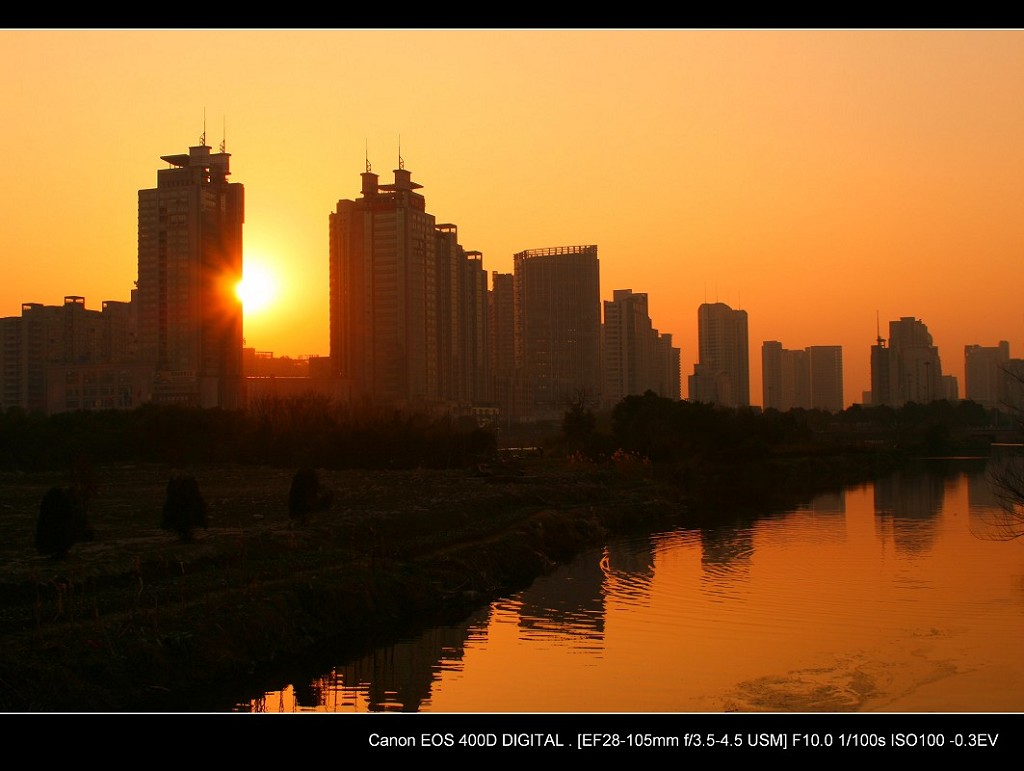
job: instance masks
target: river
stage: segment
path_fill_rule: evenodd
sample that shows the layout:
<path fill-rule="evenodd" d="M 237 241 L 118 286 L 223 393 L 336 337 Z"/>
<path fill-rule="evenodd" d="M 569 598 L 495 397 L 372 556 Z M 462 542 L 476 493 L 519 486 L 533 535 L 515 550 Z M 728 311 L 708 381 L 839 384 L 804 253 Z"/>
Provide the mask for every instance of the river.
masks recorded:
<path fill-rule="evenodd" d="M 678 528 L 614 539 L 538 580 L 524 591 L 498 599 L 460 623 L 436 627 L 353 660 L 341 661 L 311 679 L 276 686 L 260 698 L 239 700 L 237 711 L 419 712 L 1024 712 L 1024 539 L 998 540 L 1002 511 L 981 462 L 942 461 L 818 497 L 790 510 L 756 515 L 733 513 L 730 524 L 700 529 Z"/>

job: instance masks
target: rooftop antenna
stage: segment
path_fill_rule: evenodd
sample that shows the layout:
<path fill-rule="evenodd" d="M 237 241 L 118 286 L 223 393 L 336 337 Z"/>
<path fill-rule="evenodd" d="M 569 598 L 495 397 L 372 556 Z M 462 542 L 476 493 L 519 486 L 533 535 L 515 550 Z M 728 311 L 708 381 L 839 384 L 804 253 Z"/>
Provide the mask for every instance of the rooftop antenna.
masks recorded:
<path fill-rule="evenodd" d="M 366 139 L 365 142 L 364 156 L 365 162 L 365 171 L 370 174 L 371 171 L 371 166 L 370 162 L 368 158 L 368 139 Z"/>
<path fill-rule="evenodd" d="M 200 146 L 206 146 L 206 110 L 204 106 L 203 129 L 203 131 L 200 137 Z"/>
<path fill-rule="evenodd" d="M 399 170 L 404 169 L 404 161 L 401 154 L 401 139 L 399 133 L 398 142 L 398 154 Z"/>
<path fill-rule="evenodd" d="M 223 121 L 223 128 L 222 141 L 220 144 L 219 149 L 220 153 L 226 153 L 226 116 L 224 116 Z"/>
<path fill-rule="evenodd" d="M 880 347 L 885 341 L 880 334 L 880 325 L 879 312 L 876 308 L 876 342 Z"/>

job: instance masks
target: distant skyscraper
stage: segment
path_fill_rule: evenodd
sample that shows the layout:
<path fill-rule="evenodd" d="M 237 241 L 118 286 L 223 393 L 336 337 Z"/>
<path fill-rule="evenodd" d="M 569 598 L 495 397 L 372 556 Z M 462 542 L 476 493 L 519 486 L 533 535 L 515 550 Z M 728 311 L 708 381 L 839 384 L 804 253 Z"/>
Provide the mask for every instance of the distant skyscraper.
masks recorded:
<path fill-rule="evenodd" d="M 1006 372 L 1010 360 L 1009 345 L 1008 341 L 1000 341 L 997 346 L 988 347 L 977 345 L 965 345 L 965 397 L 982 405 L 990 408 L 1002 406 L 1006 403 L 1008 393 Z"/>
<path fill-rule="evenodd" d="M 368 170 L 362 174 L 362 197 L 357 200 L 338 200 L 336 212 L 330 215 L 330 346 L 332 365 L 339 376 L 350 382 L 352 398 L 388 405 L 422 405 L 438 401 L 439 391 L 435 232 L 435 217 L 425 211 L 425 198 L 415 191 L 423 186 L 413 182 L 409 170 L 396 168 L 394 185 L 378 184 L 378 175 Z"/>
<path fill-rule="evenodd" d="M 242 403 L 242 308 L 235 291 L 242 274 L 242 233 L 244 217 L 244 189 L 240 183 L 228 183 L 230 153 L 212 153 L 207 145 L 189 147 L 189 153 L 161 156 L 170 166 L 157 172 L 157 188 L 139 190 L 138 290 L 139 358 L 156 366 L 153 400 L 209 407 L 238 408 Z"/>
<path fill-rule="evenodd" d="M 456 225 L 436 223 L 434 215 L 426 212 L 425 199 L 400 160 L 393 184 L 379 184 L 377 175 L 368 170 L 363 173 L 360 199 L 340 200 L 330 218 L 330 344 L 333 375 L 345 381 L 348 398 L 380 405 L 428 411 L 458 410 L 486 397 L 489 388 L 486 278 L 480 252 L 466 252 L 459 243 Z"/>
<path fill-rule="evenodd" d="M 762 346 L 762 372 L 763 408 L 784 411 L 796 408 L 809 408 L 811 403 L 810 394 L 810 371 L 807 351 L 784 349 L 779 341 L 765 341 Z"/>
<path fill-rule="evenodd" d="M 784 411 L 795 408 L 828 410 L 833 413 L 844 409 L 842 350 L 840 346 L 812 346 L 802 350 L 786 350 L 778 341 L 765 341 L 762 347 L 762 361 L 763 407 Z"/>
<path fill-rule="evenodd" d="M 698 351 L 699 359 L 689 380 L 689 396 L 691 401 L 708 402 L 729 407 L 745 407 L 750 405 L 749 391 L 748 317 L 746 311 L 732 309 L 724 303 L 705 304 L 698 308 Z"/>
<path fill-rule="evenodd" d="M 517 361 L 523 377 L 524 409 L 527 417 L 547 419 L 560 418 L 570 404 L 581 397 L 593 407 L 599 403 L 601 387 L 600 307 L 599 264 L 596 245 L 526 250 L 514 255 L 514 278 Z"/>
<path fill-rule="evenodd" d="M 810 401 L 810 408 L 832 412 L 839 412 L 845 409 L 843 379 L 843 355 L 841 346 L 811 346 L 806 349 L 808 358 Z"/>
<path fill-rule="evenodd" d="M 932 337 L 924 323 L 912 317 L 901 317 L 898 321 L 890 321 L 890 334 L 888 348 L 883 338 L 879 337 L 871 353 L 872 376 L 872 404 L 900 407 L 909 402 L 926 404 L 936 400 L 948 398 L 951 394 L 951 383 L 944 381 L 938 350 L 933 344 Z"/>
<path fill-rule="evenodd" d="M 103 301 L 102 311 L 87 310 L 82 296 L 66 296 L 62 306 L 50 306 L 32 302 L 23 304 L 21 316 L 0 319 L 0 410 L 15 407 L 51 414 L 68 410 L 130 408 L 149 398 L 153 369 L 130 364 L 134 345 L 130 303 Z"/>
<path fill-rule="evenodd" d="M 629 288 L 613 291 L 613 300 L 604 302 L 603 347 L 604 386 L 602 395 L 606 406 L 612 407 L 628 395 L 639 395 L 649 390 L 661 396 L 678 400 L 680 393 L 679 362 L 679 349 L 671 346 L 671 336 L 661 335 L 652 325 L 648 310 L 648 294 L 634 293 Z"/>
<path fill-rule="evenodd" d="M 493 271 L 491 282 L 491 288 L 488 293 L 489 323 L 489 348 L 490 370 L 493 380 L 493 397 L 503 412 L 503 417 L 507 419 L 516 414 L 513 399 L 515 384 L 516 363 L 515 354 L 515 326 L 514 275 L 510 273 L 504 274 Z"/>

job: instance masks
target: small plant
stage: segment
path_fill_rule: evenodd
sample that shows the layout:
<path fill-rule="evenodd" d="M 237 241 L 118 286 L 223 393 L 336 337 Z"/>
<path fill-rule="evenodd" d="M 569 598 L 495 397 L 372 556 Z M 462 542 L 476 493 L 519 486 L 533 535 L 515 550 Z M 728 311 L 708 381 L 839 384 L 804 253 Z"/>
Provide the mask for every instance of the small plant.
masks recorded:
<path fill-rule="evenodd" d="M 168 482 L 166 499 L 164 504 L 161 528 L 178 532 L 182 541 L 192 541 L 194 527 L 207 527 L 207 513 L 206 504 L 201 494 L 195 477 L 189 474 L 173 476 Z"/>
<path fill-rule="evenodd" d="M 36 530 L 35 545 L 39 553 L 49 555 L 57 559 L 65 557 L 73 544 L 80 541 L 92 540 L 94 535 L 86 520 L 85 511 L 81 497 L 75 489 L 70 487 L 52 487 L 42 498 Z"/>
<path fill-rule="evenodd" d="M 332 492 L 321 484 L 318 473 L 313 468 L 301 468 L 294 475 L 289 492 L 288 500 L 289 504 L 289 514 L 291 518 L 301 524 L 305 524 L 310 514 L 314 512 L 328 509 L 332 503 L 333 497 Z"/>

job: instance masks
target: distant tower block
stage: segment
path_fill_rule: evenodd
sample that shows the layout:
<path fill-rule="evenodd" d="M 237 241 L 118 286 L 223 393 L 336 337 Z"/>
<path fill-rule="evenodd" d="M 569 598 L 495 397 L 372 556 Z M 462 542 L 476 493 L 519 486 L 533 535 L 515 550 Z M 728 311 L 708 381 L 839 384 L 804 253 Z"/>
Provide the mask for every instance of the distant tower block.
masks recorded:
<path fill-rule="evenodd" d="M 525 416 L 538 419 L 560 419 L 569 405 L 581 397 L 592 407 L 598 407 L 601 393 L 601 312 L 598 249 L 596 244 L 527 250 L 514 255 L 514 295 L 516 330 L 516 359 L 523 378 Z"/>
<path fill-rule="evenodd" d="M 212 153 L 205 141 L 184 154 L 160 156 L 170 167 L 158 170 L 156 188 L 139 190 L 138 290 L 140 359 L 157 365 L 153 401 L 232 409 L 242 406 L 242 307 L 235 290 L 242 275 L 242 233 L 244 217 L 244 185 L 228 182 L 230 153 Z"/>
<path fill-rule="evenodd" d="M 746 311 L 733 309 L 724 303 L 705 303 L 698 308 L 698 361 L 689 380 L 689 397 L 691 401 L 711 403 L 729 407 L 745 407 L 750 405 L 749 381 L 748 320 Z"/>

